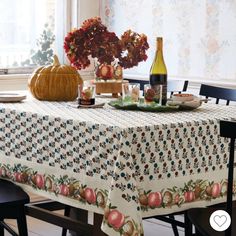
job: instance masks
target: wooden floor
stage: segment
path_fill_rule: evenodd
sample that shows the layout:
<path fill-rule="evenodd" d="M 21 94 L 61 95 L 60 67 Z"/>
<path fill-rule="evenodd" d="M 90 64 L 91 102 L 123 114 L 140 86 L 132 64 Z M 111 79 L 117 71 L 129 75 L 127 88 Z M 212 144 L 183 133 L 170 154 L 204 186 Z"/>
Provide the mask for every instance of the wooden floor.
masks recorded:
<path fill-rule="evenodd" d="M 29 236 L 60 236 L 62 231 L 61 228 L 56 226 L 36 219 L 31 217 L 27 217 L 27 221 Z M 153 219 L 143 220 L 144 228 L 144 235 L 147 236 L 172 236 L 174 235 L 171 227 L 170 224 L 160 221 Z M 10 225 L 17 231 L 16 223 L 15 220 L 7 220 L 6 222 Z M 35 201 L 40 199 L 42 198 L 31 194 L 31 200 Z M 180 236 L 184 236 L 184 232 L 182 228 L 179 229 L 179 234 Z M 180 216 L 176 218 L 182 221 L 184 217 Z M 5 236 L 9 236 L 11 235 L 7 232 L 6 231 Z M 68 236 L 71 235 L 68 231 Z M 62 211 L 58 213 L 63 213 Z"/>

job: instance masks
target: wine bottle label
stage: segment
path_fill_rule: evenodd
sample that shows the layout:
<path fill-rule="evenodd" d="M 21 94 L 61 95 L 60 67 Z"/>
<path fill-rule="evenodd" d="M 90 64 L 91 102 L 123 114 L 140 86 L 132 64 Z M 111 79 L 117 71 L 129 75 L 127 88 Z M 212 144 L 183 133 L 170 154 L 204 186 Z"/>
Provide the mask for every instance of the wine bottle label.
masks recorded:
<path fill-rule="evenodd" d="M 167 82 L 167 75 L 165 74 L 151 74 L 150 77 L 150 83 L 151 85 L 162 84 L 166 84 Z"/>

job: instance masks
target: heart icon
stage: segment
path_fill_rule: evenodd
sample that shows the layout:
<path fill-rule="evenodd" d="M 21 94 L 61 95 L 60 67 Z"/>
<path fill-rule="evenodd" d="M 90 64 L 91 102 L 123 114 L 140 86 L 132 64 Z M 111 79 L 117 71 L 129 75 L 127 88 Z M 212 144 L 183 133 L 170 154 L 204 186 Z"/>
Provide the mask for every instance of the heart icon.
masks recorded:
<path fill-rule="evenodd" d="M 219 216 L 221 215 L 219 215 L 215 215 L 217 216 L 214 216 L 214 222 L 220 227 L 221 227 L 226 223 L 227 219 L 228 218 L 224 215 Z"/>
<path fill-rule="evenodd" d="M 227 230 L 230 227 L 231 223 L 231 218 L 227 211 L 221 210 L 217 210 L 213 212 L 210 217 L 209 222 L 212 228 L 217 231 L 220 232 Z"/>

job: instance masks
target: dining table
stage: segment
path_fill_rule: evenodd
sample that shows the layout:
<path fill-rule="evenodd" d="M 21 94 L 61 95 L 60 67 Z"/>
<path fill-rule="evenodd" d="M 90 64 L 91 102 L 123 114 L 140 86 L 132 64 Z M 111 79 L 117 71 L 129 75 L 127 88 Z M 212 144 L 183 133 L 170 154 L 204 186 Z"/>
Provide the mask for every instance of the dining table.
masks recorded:
<path fill-rule="evenodd" d="M 227 191 L 227 181 L 228 139 L 219 136 L 219 120 L 223 119 L 227 120 L 236 119 L 236 105 L 229 106 L 204 103 L 195 110 L 178 110 L 162 112 L 152 112 L 120 110 L 110 106 L 106 103 L 103 108 L 77 108 L 77 102 L 60 102 L 40 101 L 28 95 L 26 101 L 11 103 L 0 103 L 0 177 L 13 181 L 27 190 L 74 207 L 103 215 L 101 230 L 108 235 L 138 236 L 144 234 L 142 219 L 146 217 L 169 214 L 183 211 L 195 207 L 203 207 L 224 202 Z M 96 101 L 108 101 L 101 97 Z M 236 185 L 234 181 L 234 195 L 236 192 Z"/>

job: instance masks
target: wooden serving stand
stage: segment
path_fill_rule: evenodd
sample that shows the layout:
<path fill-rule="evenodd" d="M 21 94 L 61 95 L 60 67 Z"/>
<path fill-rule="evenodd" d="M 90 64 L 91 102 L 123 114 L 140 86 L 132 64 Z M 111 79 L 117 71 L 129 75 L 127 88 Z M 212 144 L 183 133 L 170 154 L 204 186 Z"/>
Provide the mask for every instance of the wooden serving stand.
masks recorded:
<path fill-rule="evenodd" d="M 112 94 L 112 97 L 117 98 L 118 98 L 119 94 L 121 95 L 122 93 L 122 84 L 127 83 L 129 82 L 126 80 L 116 80 L 118 81 L 111 80 L 113 81 L 107 80 L 103 80 L 105 81 L 95 81 L 94 83 L 96 86 L 96 94 L 99 95 L 103 93 L 107 93 Z"/>

